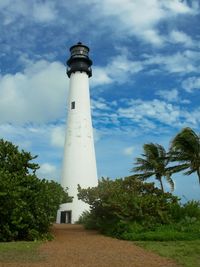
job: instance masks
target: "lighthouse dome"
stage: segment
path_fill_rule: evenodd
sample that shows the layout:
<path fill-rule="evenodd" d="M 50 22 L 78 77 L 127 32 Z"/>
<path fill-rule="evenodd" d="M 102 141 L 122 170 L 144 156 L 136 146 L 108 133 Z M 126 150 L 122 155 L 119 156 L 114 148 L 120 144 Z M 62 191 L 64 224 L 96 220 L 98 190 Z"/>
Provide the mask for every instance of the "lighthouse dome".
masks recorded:
<path fill-rule="evenodd" d="M 78 42 L 78 43 L 70 48 L 70 51 L 71 55 L 68 61 L 67 62 L 68 67 L 67 70 L 67 74 L 69 78 L 71 74 L 71 73 L 75 73 L 77 71 L 86 72 L 90 78 L 92 76 L 92 72 L 91 68 L 92 62 L 89 57 L 88 52 L 89 54 L 89 48 L 85 45 L 84 45 L 80 42 Z"/>

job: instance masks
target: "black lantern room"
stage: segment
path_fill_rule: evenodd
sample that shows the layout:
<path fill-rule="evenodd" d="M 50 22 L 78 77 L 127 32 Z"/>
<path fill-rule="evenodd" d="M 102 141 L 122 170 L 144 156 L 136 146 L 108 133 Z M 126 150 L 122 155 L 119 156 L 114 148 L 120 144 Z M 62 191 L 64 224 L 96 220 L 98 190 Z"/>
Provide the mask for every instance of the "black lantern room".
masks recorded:
<path fill-rule="evenodd" d="M 67 74 L 69 78 L 71 74 L 77 72 L 75 71 L 86 72 L 90 78 L 92 75 L 92 70 L 91 68 L 92 62 L 89 57 L 88 55 L 89 51 L 89 48 L 81 43 L 82 42 L 78 42 L 78 43 L 70 48 L 71 56 L 67 62 L 68 67 L 67 70 Z"/>

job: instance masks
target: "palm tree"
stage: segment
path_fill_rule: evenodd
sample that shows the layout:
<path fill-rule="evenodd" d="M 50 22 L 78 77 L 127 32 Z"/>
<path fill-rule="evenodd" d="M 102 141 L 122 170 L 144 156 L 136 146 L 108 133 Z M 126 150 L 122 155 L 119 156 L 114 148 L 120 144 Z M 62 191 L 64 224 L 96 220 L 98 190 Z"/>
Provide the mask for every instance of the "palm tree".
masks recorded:
<path fill-rule="evenodd" d="M 180 172 L 178 171 L 189 169 L 183 174 L 188 175 L 189 175 L 195 172 L 197 173 L 199 181 L 199 185 L 200 183 L 200 135 L 196 134 L 191 128 L 188 127 L 183 129 L 175 136 L 171 143 L 170 153 L 171 161 L 174 162 L 176 161 L 180 163 L 179 165 L 172 167 L 171 166 L 171 171 L 174 172 Z"/>
<path fill-rule="evenodd" d="M 169 158 L 167 153 L 163 146 L 162 146 L 158 144 L 151 143 L 147 144 L 144 144 L 143 149 L 144 149 L 144 153 L 142 154 L 143 158 L 136 158 L 136 162 L 133 164 L 137 166 L 133 168 L 132 171 L 137 172 L 142 172 L 138 174 L 133 175 L 136 177 L 144 180 L 152 176 L 155 176 L 155 179 L 159 181 L 161 188 L 161 189 L 164 193 L 164 189 L 162 181 L 162 177 L 165 177 L 167 181 L 170 185 L 172 192 L 174 189 L 174 183 L 172 179 L 171 178 L 171 174 L 168 170 L 167 166 L 169 162 Z"/>

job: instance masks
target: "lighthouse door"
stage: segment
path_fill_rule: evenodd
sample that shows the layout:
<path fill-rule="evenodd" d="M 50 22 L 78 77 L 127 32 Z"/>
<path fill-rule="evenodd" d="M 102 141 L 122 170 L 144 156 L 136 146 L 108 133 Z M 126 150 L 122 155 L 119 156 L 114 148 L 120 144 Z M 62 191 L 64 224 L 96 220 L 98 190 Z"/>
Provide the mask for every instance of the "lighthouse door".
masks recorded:
<path fill-rule="evenodd" d="M 60 223 L 66 223 L 70 224 L 71 223 L 71 219 L 72 215 L 71 217 L 72 211 L 61 211 Z"/>

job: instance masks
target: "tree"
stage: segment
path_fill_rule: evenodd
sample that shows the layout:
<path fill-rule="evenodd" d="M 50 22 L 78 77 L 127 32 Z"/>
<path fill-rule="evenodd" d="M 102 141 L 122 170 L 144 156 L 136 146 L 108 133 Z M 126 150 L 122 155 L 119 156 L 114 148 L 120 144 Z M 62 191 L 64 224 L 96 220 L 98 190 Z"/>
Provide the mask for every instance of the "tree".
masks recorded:
<path fill-rule="evenodd" d="M 10 173 L 16 173 L 24 175 L 27 174 L 32 173 L 34 174 L 39 167 L 39 165 L 30 161 L 34 160 L 38 156 L 33 156 L 28 152 L 23 151 L 25 150 L 19 151 L 18 146 L 13 145 L 11 142 L 5 141 L 2 139 L 0 139 L 0 170 L 9 172 Z"/>
<path fill-rule="evenodd" d="M 90 213 L 85 214 L 86 216 L 86 222 L 82 216 L 82 222 L 89 228 L 97 229 L 104 233 L 110 234 L 115 236 L 118 232 L 126 230 L 121 226 L 125 227 L 134 222 L 139 223 L 137 224 L 154 227 L 158 223 L 164 224 L 167 223 L 171 220 L 171 213 L 172 205 L 176 205 L 178 202 L 178 198 L 169 193 L 163 193 L 161 189 L 155 187 L 153 183 L 146 183 L 133 176 L 112 180 L 103 178 L 99 182 L 97 187 L 82 189 L 79 185 L 78 192 L 79 190 L 78 198 L 90 205 Z"/>
<path fill-rule="evenodd" d="M 162 177 L 166 177 L 165 178 L 170 185 L 172 192 L 174 189 L 174 183 L 171 177 L 171 174 L 168 167 L 167 166 L 169 162 L 169 158 L 167 153 L 163 146 L 162 146 L 158 144 L 151 143 L 147 144 L 144 144 L 143 149 L 144 149 L 144 153 L 142 154 L 143 158 L 136 158 L 136 162 L 134 164 L 137 166 L 132 169 L 132 171 L 137 172 L 142 172 L 134 175 L 134 176 L 143 180 L 153 176 L 155 176 L 155 179 L 159 181 L 161 188 L 161 189 L 164 193 L 164 189 L 162 181 Z"/>
<path fill-rule="evenodd" d="M 172 141 L 171 144 L 170 153 L 170 157 L 172 162 L 179 162 L 179 164 L 170 168 L 172 173 L 173 172 L 178 172 L 184 170 L 188 170 L 183 174 L 188 175 L 189 175 L 196 172 L 198 176 L 199 182 L 200 185 L 200 135 L 196 134 L 191 128 L 187 127 L 188 128 L 183 128 L 175 137 Z"/>
<path fill-rule="evenodd" d="M 53 181 L 48 181 L 44 179 L 39 179 L 34 172 L 39 168 L 39 165 L 30 161 L 35 158 L 30 153 L 23 151 L 19 151 L 18 147 L 9 142 L 5 141 L 1 139 L 0 142 L 0 241 L 25 240 L 32 240 L 45 237 L 48 233 L 51 224 L 55 222 L 56 214 L 60 204 L 63 203 L 70 202 L 71 199 L 59 184 Z"/>

